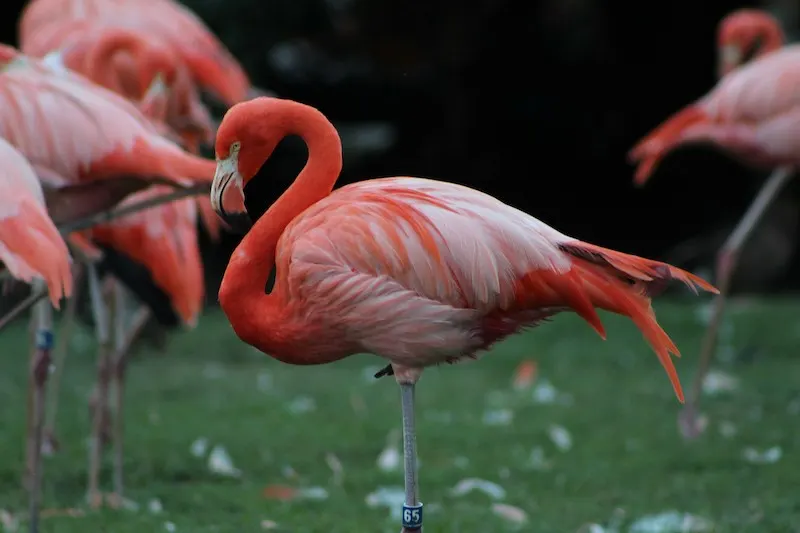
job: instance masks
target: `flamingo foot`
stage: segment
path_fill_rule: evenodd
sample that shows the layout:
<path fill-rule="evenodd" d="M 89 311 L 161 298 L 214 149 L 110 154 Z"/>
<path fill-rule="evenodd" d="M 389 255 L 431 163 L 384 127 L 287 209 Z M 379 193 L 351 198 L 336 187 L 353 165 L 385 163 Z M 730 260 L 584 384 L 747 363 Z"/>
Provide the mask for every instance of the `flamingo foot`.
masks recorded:
<path fill-rule="evenodd" d="M 678 416 L 678 425 L 681 433 L 685 440 L 690 441 L 696 439 L 706 431 L 707 423 L 705 417 L 698 413 L 694 405 L 687 404 Z"/>

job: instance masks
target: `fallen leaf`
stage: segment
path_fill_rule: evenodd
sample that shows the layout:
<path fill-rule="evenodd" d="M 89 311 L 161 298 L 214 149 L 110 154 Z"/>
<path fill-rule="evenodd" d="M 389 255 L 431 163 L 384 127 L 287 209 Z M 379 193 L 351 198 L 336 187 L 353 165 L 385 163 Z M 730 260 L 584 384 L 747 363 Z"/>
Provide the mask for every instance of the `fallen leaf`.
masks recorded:
<path fill-rule="evenodd" d="M 281 485 L 271 485 L 264 488 L 262 492 L 263 497 L 267 499 L 275 500 L 288 501 L 294 499 L 297 493 L 297 489 L 293 487 Z"/>
<path fill-rule="evenodd" d="M 155 514 L 160 514 L 163 510 L 163 505 L 159 499 L 151 499 L 148 503 L 148 509 L 150 513 Z"/>
<path fill-rule="evenodd" d="M 316 410 L 316 403 L 314 399 L 310 397 L 305 396 L 301 396 L 296 398 L 290 402 L 289 401 L 288 407 L 289 411 L 295 414 L 300 414 Z"/>
<path fill-rule="evenodd" d="M 400 520 L 402 513 L 402 505 L 405 500 L 405 490 L 401 487 L 391 486 L 393 487 L 380 487 L 366 496 L 365 501 L 366 505 L 371 508 L 382 507 L 388 508 L 392 519 L 396 520 Z"/>
<path fill-rule="evenodd" d="M 341 485 L 343 480 L 344 475 L 344 471 L 343 466 L 341 462 L 337 456 L 331 453 L 326 453 L 326 462 L 328 466 L 331 470 L 333 474 L 333 483 L 336 485 Z"/>
<path fill-rule="evenodd" d="M 522 524 L 528 521 L 527 514 L 520 508 L 501 503 L 494 503 L 492 506 L 492 511 L 499 516 L 515 524 Z"/>
<path fill-rule="evenodd" d="M 630 526 L 629 533 L 698 533 L 712 531 L 714 526 L 710 521 L 704 518 L 692 515 L 688 513 L 681 513 L 677 511 L 667 511 L 662 513 L 646 516 L 638 519 Z"/>
<path fill-rule="evenodd" d="M 572 439 L 568 430 L 560 425 L 551 425 L 548 429 L 548 434 L 551 440 L 558 449 L 563 452 L 570 450 L 572 446 Z"/>
<path fill-rule="evenodd" d="M 483 424 L 490 426 L 509 425 L 513 420 L 513 412 L 509 409 L 498 409 L 494 410 L 486 411 L 483 416 Z"/>
<path fill-rule="evenodd" d="M 194 441 L 191 445 L 190 449 L 190 453 L 195 457 L 199 458 L 205 455 L 208 447 L 208 440 L 204 437 L 200 437 Z"/>
<path fill-rule="evenodd" d="M 468 478 L 460 480 L 451 491 L 452 496 L 462 496 L 475 490 L 483 492 L 491 498 L 494 499 L 504 499 L 506 494 L 505 489 L 499 485 L 493 482 L 477 478 Z"/>
<path fill-rule="evenodd" d="M 545 453 L 543 447 L 538 446 L 533 448 L 525 465 L 530 469 L 538 471 L 545 471 L 552 468 L 552 462 L 546 459 Z"/>
<path fill-rule="evenodd" d="M 517 390 L 523 390 L 529 388 L 535 380 L 537 376 L 537 362 L 530 360 L 525 360 L 518 366 L 515 372 L 513 383 L 513 388 Z"/>
<path fill-rule="evenodd" d="M 717 370 L 710 370 L 704 379 L 702 387 L 703 393 L 712 396 L 718 395 L 723 393 L 736 391 L 739 387 L 739 380 L 735 377 L 727 373 Z"/>
<path fill-rule="evenodd" d="M 265 530 L 269 530 L 278 529 L 279 525 L 275 522 L 271 520 L 261 520 L 260 525 L 261 529 Z"/>
<path fill-rule="evenodd" d="M 773 446 L 761 452 L 751 447 L 745 448 L 743 451 L 743 458 L 748 462 L 755 464 L 773 464 L 780 460 L 782 456 L 782 448 L 779 446 Z"/>
<path fill-rule="evenodd" d="M 168 521 L 164 523 L 164 527 L 167 532 L 172 533 L 176 531 L 176 527 L 174 523 L 172 522 Z"/>
<path fill-rule="evenodd" d="M 215 474 L 233 477 L 238 477 L 241 475 L 241 471 L 233 465 L 233 463 L 226 449 L 222 445 L 217 445 L 212 450 L 208 459 L 208 470 Z"/>

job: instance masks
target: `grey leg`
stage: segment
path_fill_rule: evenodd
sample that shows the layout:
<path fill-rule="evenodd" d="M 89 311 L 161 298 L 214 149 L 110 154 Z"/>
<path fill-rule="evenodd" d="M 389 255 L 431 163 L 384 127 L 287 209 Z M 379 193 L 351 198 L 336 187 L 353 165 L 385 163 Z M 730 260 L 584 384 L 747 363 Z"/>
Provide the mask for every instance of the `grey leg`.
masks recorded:
<path fill-rule="evenodd" d="M 400 533 L 422 532 L 422 517 L 423 511 L 418 492 L 416 436 L 414 405 L 415 383 L 400 383 L 403 425 L 404 462 L 405 480 L 405 500 L 401 518 L 403 527 Z"/>

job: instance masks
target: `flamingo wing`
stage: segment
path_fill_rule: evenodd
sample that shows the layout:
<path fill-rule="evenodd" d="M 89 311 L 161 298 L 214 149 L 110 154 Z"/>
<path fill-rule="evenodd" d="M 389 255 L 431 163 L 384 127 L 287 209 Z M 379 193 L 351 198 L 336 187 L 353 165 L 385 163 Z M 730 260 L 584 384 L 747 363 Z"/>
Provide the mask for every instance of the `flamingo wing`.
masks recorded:
<path fill-rule="evenodd" d="M 632 317 L 653 345 L 671 377 L 677 379 L 667 353 L 678 351 L 652 317 L 648 288 L 672 277 L 713 290 L 706 282 L 668 265 L 592 246 L 567 236 L 528 215 L 478 191 L 453 184 L 415 178 L 390 178 L 357 183 L 341 188 L 307 210 L 288 226 L 277 244 L 276 294 L 308 322 L 329 320 L 361 349 L 386 356 L 408 366 L 422 366 L 443 358 L 463 356 L 560 310 L 573 309 L 603 335 L 603 328 L 593 307 L 600 307 Z M 430 354 L 431 360 L 419 361 L 420 353 Z"/>
<path fill-rule="evenodd" d="M 194 199 L 183 199 L 146 210 L 92 228 L 92 236 L 99 242 L 106 244 L 127 255 L 144 266 L 150 273 L 155 284 L 167 294 L 175 309 L 186 325 L 193 327 L 196 323 L 204 302 L 204 288 L 203 267 L 198 245 L 197 222 L 197 209 Z M 163 187 L 156 186 L 129 196 L 120 205 L 135 203 L 169 192 Z"/>
<path fill-rule="evenodd" d="M 21 154 L 5 140 L 0 139 L 0 231 L 0 259 L 14 277 L 30 283 L 35 277 L 46 281 L 53 306 L 58 307 L 60 299 L 71 295 L 72 287 L 71 260 L 65 243 L 46 211 L 43 192 L 33 169 Z"/>

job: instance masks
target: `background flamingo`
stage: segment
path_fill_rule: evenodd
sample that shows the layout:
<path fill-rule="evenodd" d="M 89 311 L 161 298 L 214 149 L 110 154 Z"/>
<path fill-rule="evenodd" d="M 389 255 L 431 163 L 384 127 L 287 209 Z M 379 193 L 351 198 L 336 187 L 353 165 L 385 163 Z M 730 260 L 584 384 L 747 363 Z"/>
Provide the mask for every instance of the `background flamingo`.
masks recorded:
<path fill-rule="evenodd" d="M 418 178 L 390 178 L 360 182 L 331 192 L 342 167 L 341 144 L 336 130 L 318 110 L 289 100 L 260 98 L 231 107 L 221 123 L 216 140 L 217 171 L 211 193 L 212 205 L 222 217 L 245 216 L 243 190 L 285 135 L 299 134 L 308 145 L 309 161 L 290 188 L 273 204 L 237 247 L 226 270 L 219 293 L 220 304 L 239 338 L 282 362 L 301 365 L 329 363 L 363 351 L 379 355 L 392 363 L 375 377 L 392 373 L 401 387 L 405 469 L 404 531 L 422 527 L 422 506 L 418 494 L 414 408 L 414 386 L 425 367 L 472 357 L 509 335 L 564 310 L 573 310 L 605 338 L 605 331 L 594 308 L 602 308 L 631 318 L 655 350 L 680 400 L 684 399 L 670 353 L 679 355 L 676 347 L 656 321 L 649 298 L 673 278 L 715 293 L 716 289 L 697 277 L 666 264 L 616 252 L 573 239 L 483 193 L 457 185 Z M 263 291 L 274 260 L 277 265 L 275 288 L 267 297 Z"/>
<path fill-rule="evenodd" d="M 14 277 L 29 283 L 47 283 L 51 305 L 59 309 L 61 299 L 71 297 L 72 285 L 71 260 L 65 243 L 47 214 L 42 190 L 31 166 L 15 148 L 0 137 L 0 163 L 3 171 L 0 180 L 0 260 Z M 49 352 L 52 347 L 52 319 L 50 307 L 46 301 L 37 303 L 33 317 L 33 329 L 36 333 L 36 344 L 31 356 L 31 369 L 29 389 L 35 393 L 29 397 L 28 411 L 34 415 L 29 420 L 26 438 L 28 454 L 41 445 L 42 419 L 44 408 L 43 384 L 49 365 Z M 32 528 L 36 527 L 40 496 L 36 482 L 41 477 L 41 462 L 28 462 L 25 478 L 31 486 L 30 510 L 32 517 Z"/>
<path fill-rule="evenodd" d="M 0 118 L 0 135 L 30 160 L 37 175 L 50 190 L 89 180 L 106 179 L 122 176 L 140 176 L 144 186 L 162 176 L 176 184 L 185 183 L 187 179 L 210 180 L 213 162 L 187 153 L 160 135 L 148 120 L 130 102 L 82 78 L 68 73 L 54 73 L 34 60 L 18 54 L 13 48 L 2 46 L 0 50 L 4 69 L 0 76 L 0 99 L 3 103 Z M 104 313 L 96 271 L 90 266 L 90 280 L 100 343 L 100 361 L 110 349 L 110 325 Z M 93 428 L 93 456 L 99 453 L 101 417 L 97 414 Z M 43 398 L 45 373 L 38 372 L 35 381 L 34 397 Z M 40 444 L 34 449 L 29 448 L 29 465 L 41 465 Z M 37 501 L 41 479 L 37 477 L 31 481 L 32 500 Z M 35 410 L 30 427 L 42 428 L 41 411 Z M 49 349 L 37 355 L 42 362 L 32 367 L 49 366 Z M 29 471 L 40 473 L 39 466 L 30 466 Z"/>
<path fill-rule="evenodd" d="M 722 295 L 715 302 L 711 320 L 701 348 L 699 368 L 691 389 L 688 402 L 680 419 L 681 432 L 688 438 L 694 438 L 702 431 L 697 413 L 697 406 L 715 348 L 727 293 L 742 248 L 770 205 L 776 198 L 791 176 L 793 167 L 800 162 L 800 146 L 795 139 L 795 132 L 800 126 L 800 116 L 794 108 L 794 93 L 791 85 L 800 79 L 800 68 L 796 64 L 800 54 L 800 47 L 794 45 L 781 49 L 782 33 L 775 20 L 766 14 L 748 10 L 735 13 L 721 22 L 719 31 L 720 55 L 720 70 L 728 72 L 710 93 L 676 114 L 637 144 L 630 152 L 630 158 L 638 164 L 634 182 L 644 184 L 664 156 L 678 146 L 692 142 L 710 142 L 743 160 L 760 168 L 781 166 L 766 181 L 746 213 L 717 255 L 716 278 Z M 755 59 L 743 66 L 738 63 L 756 55 Z"/>
<path fill-rule="evenodd" d="M 96 28 L 98 23 L 124 27 L 141 31 L 150 36 L 150 40 L 166 42 L 179 54 L 189 67 L 195 80 L 205 89 L 211 92 L 227 105 L 231 105 L 246 98 L 251 85 L 246 73 L 225 47 L 196 15 L 184 6 L 171 0 L 89 0 L 33 0 L 27 6 L 20 20 L 20 37 L 21 49 L 26 53 L 40 57 L 65 45 L 64 36 L 90 26 Z"/>

